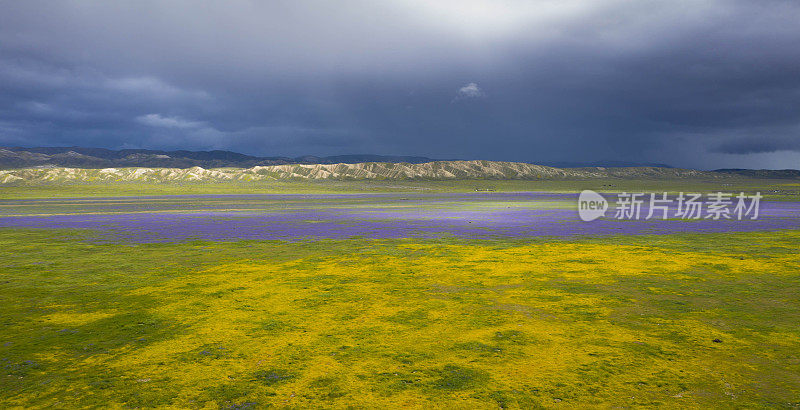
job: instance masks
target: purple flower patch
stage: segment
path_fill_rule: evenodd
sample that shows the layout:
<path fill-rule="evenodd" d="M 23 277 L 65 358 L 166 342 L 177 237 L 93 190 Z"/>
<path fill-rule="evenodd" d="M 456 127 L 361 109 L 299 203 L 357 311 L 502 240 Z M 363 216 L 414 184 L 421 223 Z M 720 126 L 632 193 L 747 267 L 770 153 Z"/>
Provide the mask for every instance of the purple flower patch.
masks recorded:
<path fill-rule="evenodd" d="M 46 214 L 35 207 L 46 207 L 51 202 L 26 200 L 28 214 L 0 215 L 0 227 L 14 228 L 69 229 L 91 229 L 117 240 L 140 242 L 167 242 L 197 239 L 212 241 L 334 239 L 358 237 L 381 238 L 413 238 L 456 237 L 477 239 L 660 234 L 697 232 L 714 233 L 800 229 L 800 202 L 762 202 L 760 216 L 758 220 L 660 220 L 616 220 L 610 211 L 606 217 L 590 222 L 580 221 L 576 209 L 576 195 L 540 193 L 482 193 L 477 194 L 427 195 L 255 195 L 164 197 L 138 198 L 127 203 L 80 200 L 92 206 L 75 206 L 71 213 Z M 92 213 L 81 213 L 75 209 L 90 209 Z M 7 205 L 15 201 L 7 200 L 2 203 Z"/>

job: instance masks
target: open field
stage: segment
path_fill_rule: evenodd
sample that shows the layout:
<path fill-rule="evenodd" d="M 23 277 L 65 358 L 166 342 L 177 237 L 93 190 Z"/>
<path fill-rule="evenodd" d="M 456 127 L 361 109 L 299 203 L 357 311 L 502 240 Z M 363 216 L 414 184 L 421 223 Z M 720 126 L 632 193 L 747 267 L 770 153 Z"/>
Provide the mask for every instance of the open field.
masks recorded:
<path fill-rule="evenodd" d="M 658 406 L 679 407 L 800 407 L 800 204 L 784 194 L 764 203 L 762 218 L 754 221 L 575 221 L 574 191 L 586 188 L 608 191 L 797 191 L 796 183 L 741 180 L 730 187 L 701 182 L 612 181 L 591 183 L 531 181 L 310 182 L 259 186 L 243 184 L 147 185 L 141 184 L 3 187 L 0 205 L 0 404 L 4 407 L 309 407 L 410 407 L 489 408 Z M 500 191 L 535 191 L 539 192 L 473 192 L 479 183 Z M 132 197 L 182 192 L 199 196 Z"/>
<path fill-rule="evenodd" d="M 800 182 L 793 179 L 775 179 L 767 180 L 738 177 L 731 177 L 724 180 L 641 179 L 547 180 L 363 180 L 352 181 L 332 180 L 303 180 L 299 181 L 285 180 L 237 182 L 178 182 L 156 183 L 127 182 L 105 183 L 49 183 L 0 185 L 0 198 L 9 199 L 43 198 L 102 197 L 168 195 L 222 195 L 245 194 L 325 194 L 348 193 L 456 193 L 473 192 L 477 189 L 501 192 L 579 192 L 584 189 L 592 189 L 599 192 L 675 192 L 684 191 L 703 192 L 728 191 L 733 192 L 744 191 L 748 192 L 759 191 L 772 199 L 800 201 Z"/>

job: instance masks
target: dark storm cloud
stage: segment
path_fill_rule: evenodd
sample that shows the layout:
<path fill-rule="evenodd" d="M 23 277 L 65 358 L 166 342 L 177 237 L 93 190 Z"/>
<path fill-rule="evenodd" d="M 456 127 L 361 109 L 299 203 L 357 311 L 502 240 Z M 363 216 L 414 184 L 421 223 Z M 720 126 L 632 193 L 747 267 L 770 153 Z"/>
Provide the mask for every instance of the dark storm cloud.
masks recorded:
<path fill-rule="evenodd" d="M 265 155 L 337 154 L 361 152 L 526 161 L 582 161 L 606 159 L 651 162 L 700 167 L 733 166 L 741 162 L 749 166 L 782 167 L 800 159 L 800 28 L 800 4 L 790 1 L 589 1 L 389 0 L 381 2 L 354 1 L 229 2 L 0 2 L 0 145 L 85 145 L 111 147 L 226 149 Z"/>
<path fill-rule="evenodd" d="M 795 136 L 800 135 L 800 130 L 796 127 L 792 130 L 782 130 L 777 137 L 773 135 L 765 134 L 770 136 L 757 138 L 752 137 L 748 138 L 730 138 L 717 146 L 712 150 L 716 152 L 730 154 L 741 154 L 772 153 L 782 151 L 800 151 L 800 138 Z M 796 137 L 786 137 L 787 135 Z"/>

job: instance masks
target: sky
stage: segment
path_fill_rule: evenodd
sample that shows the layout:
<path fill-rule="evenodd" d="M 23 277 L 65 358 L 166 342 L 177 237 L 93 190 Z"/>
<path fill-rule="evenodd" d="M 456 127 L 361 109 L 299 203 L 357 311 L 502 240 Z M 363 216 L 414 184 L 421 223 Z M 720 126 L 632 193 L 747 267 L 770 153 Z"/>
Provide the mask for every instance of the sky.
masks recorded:
<path fill-rule="evenodd" d="M 220 149 L 265 156 L 333 155 L 350 154 L 416 155 L 442 159 L 481 159 L 529 162 L 594 161 L 655 162 L 690 168 L 800 168 L 800 2 L 793 0 L 656 0 L 446 0 L 82 1 L 0 0 L 0 146 L 72 146 L 199 150 Z"/>

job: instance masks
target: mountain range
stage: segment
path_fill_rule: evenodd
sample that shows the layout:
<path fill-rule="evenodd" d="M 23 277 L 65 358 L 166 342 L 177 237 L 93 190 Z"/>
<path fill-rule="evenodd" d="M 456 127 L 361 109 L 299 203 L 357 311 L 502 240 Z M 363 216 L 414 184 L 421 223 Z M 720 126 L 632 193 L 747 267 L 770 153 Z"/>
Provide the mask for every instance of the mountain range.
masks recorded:
<path fill-rule="evenodd" d="M 800 170 L 765 170 L 727 169 L 708 171 L 674 168 L 661 164 L 611 163 L 610 167 L 603 163 L 568 163 L 569 167 L 556 167 L 538 164 L 481 160 L 469 161 L 453 160 L 439 161 L 424 157 L 410 156 L 351 155 L 321 157 L 311 156 L 295 157 L 258 157 L 227 151 L 198 151 L 112 150 L 100 148 L 66 147 L 41 147 L 37 148 L 0 148 L 0 184 L 41 181 L 207 181 L 299 179 L 570 179 L 625 178 L 669 179 L 676 178 L 725 178 L 733 176 L 760 178 L 800 179 Z"/>
<path fill-rule="evenodd" d="M 114 167 L 147 167 L 180 168 L 202 167 L 207 169 L 227 167 L 246 168 L 257 166 L 263 166 L 293 164 L 353 164 L 371 162 L 422 164 L 441 160 L 420 156 L 394 156 L 363 154 L 329 156 L 321 157 L 315 156 L 285 157 L 281 156 L 265 157 L 253 156 L 224 150 L 200 151 L 177 150 L 173 151 L 138 149 L 109 150 L 111 149 L 72 146 L 74 147 L 0 147 L 0 169 L 9 169 L 48 166 L 85 168 L 92 169 Z M 538 162 L 539 165 L 561 168 L 594 167 L 638 167 L 642 166 L 671 168 L 668 164 L 640 163 L 620 161 L 598 161 L 596 162 Z"/>
<path fill-rule="evenodd" d="M 670 179 L 693 178 L 725 178 L 731 176 L 720 173 L 672 168 L 642 167 L 612 168 L 558 168 L 514 162 L 480 161 L 435 161 L 418 164 L 404 163 L 372 162 L 352 164 L 292 164 L 261 166 L 246 168 L 219 168 L 207 169 L 200 167 L 184 168 L 157 168 L 135 167 L 94 169 L 80 168 L 48 167 L 26 168 L 0 171 L 0 184 L 47 182 L 139 182 L 208 181 L 212 182 L 233 181 L 257 181 L 295 179 L 318 180 L 326 179 L 345 180 L 401 180 L 424 179 L 436 180 L 459 179 L 491 179 L 495 180 L 516 179 L 538 180 L 555 179 L 634 178 Z"/>
<path fill-rule="evenodd" d="M 103 148 L 73 147 L 36 147 L 32 148 L 12 147 L 0 148 L 0 169 L 28 168 L 46 166 L 69 167 L 94 169 L 113 167 L 139 167 L 184 168 L 198 167 L 207 168 L 218 168 L 227 167 L 246 168 L 258 166 L 293 164 L 325 164 L 346 163 L 350 164 L 368 162 L 410 163 L 415 164 L 435 161 L 429 158 L 414 156 L 350 155 L 319 157 L 315 156 L 287 157 L 259 157 L 228 151 L 217 150 L 207 151 L 194 151 L 182 150 L 172 151 L 137 149 L 112 150 Z"/>

